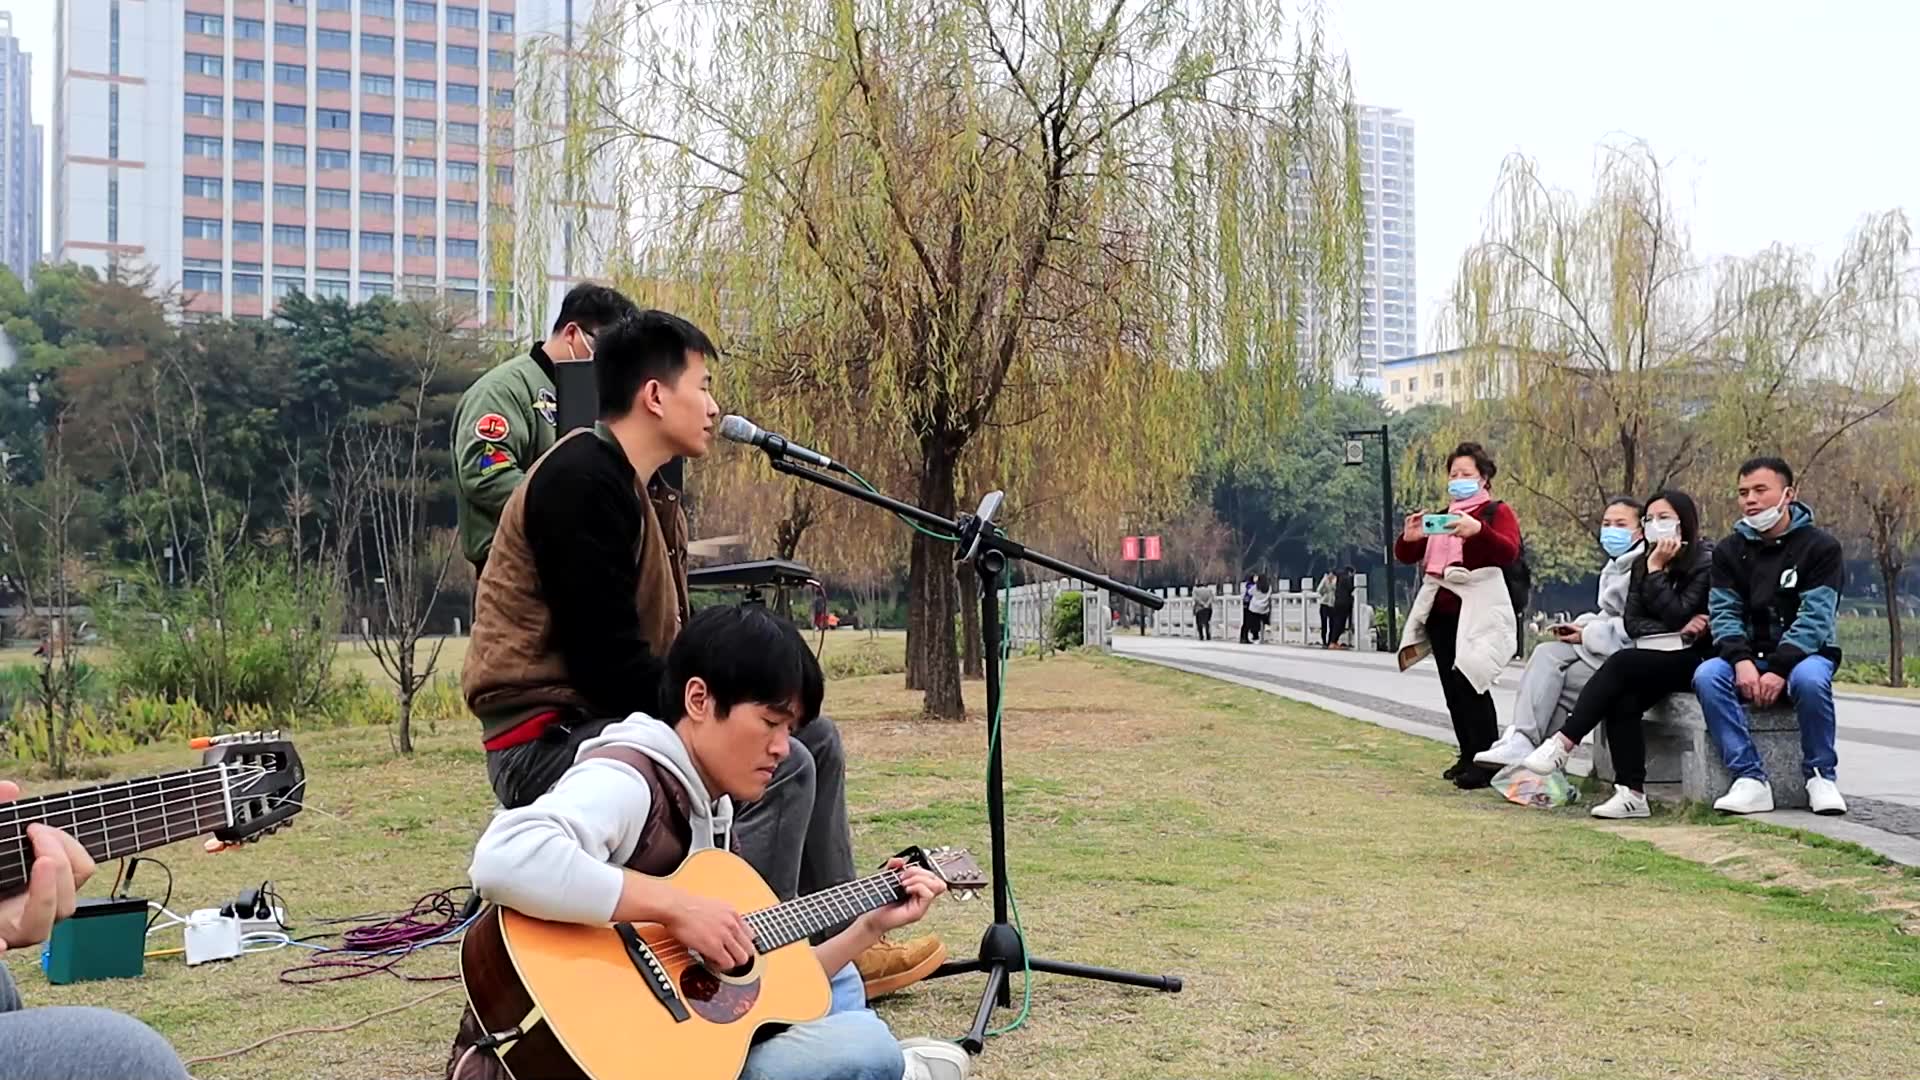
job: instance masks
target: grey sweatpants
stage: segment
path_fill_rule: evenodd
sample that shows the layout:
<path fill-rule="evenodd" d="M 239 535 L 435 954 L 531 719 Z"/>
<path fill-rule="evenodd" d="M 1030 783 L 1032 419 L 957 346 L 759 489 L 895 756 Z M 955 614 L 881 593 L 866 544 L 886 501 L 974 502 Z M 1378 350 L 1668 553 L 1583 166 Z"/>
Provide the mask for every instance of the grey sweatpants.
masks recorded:
<path fill-rule="evenodd" d="M 1565 725 L 1581 691 L 1597 670 L 1586 661 L 1578 647 L 1564 642 L 1548 642 L 1537 645 L 1529 657 L 1518 687 L 1511 728 L 1524 734 L 1536 745 Z"/>
<path fill-rule="evenodd" d="M 133 1017 L 105 1009 L 85 1007 L 24 1008 L 6 966 L 0 964 L 0 1080 L 98 1080 L 110 1077 L 116 1080 L 188 1080 L 179 1058 L 163 1037 Z"/>
<path fill-rule="evenodd" d="M 845 751 L 835 723 L 823 714 L 802 727 L 791 739 L 789 754 L 781 763 L 762 798 L 737 810 L 734 831 L 739 852 L 783 901 L 854 880 L 855 874 L 845 795 Z M 550 736 L 488 754 L 489 778 L 503 806 L 511 808 L 527 805 L 551 787 L 573 762 L 580 745 L 601 732 L 611 721 L 588 721 L 568 730 L 553 730 Z"/>

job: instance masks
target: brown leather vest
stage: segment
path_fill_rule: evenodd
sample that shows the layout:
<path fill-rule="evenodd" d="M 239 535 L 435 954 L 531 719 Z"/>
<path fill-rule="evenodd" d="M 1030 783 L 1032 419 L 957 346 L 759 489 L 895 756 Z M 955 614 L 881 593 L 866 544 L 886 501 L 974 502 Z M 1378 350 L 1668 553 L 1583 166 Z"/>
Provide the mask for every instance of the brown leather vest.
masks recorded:
<path fill-rule="evenodd" d="M 470 709 L 482 720 L 484 738 L 493 738 L 539 712 L 554 710 L 586 711 L 589 705 L 572 686 L 564 659 L 554 644 L 550 609 L 540 591 L 539 578 L 525 530 L 525 496 L 533 477 L 552 456 L 552 449 L 530 468 L 527 479 L 508 497 L 477 589 L 474 625 L 462 673 L 462 690 Z M 686 580 L 688 530 L 679 492 L 655 478 L 641 501 L 644 523 L 635 559 L 639 570 L 635 600 L 643 636 L 653 654 L 664 656 L 690 610 Z M 554 449 L 572 439 L 599 437 L 590 429 L 569 433 Z"/>

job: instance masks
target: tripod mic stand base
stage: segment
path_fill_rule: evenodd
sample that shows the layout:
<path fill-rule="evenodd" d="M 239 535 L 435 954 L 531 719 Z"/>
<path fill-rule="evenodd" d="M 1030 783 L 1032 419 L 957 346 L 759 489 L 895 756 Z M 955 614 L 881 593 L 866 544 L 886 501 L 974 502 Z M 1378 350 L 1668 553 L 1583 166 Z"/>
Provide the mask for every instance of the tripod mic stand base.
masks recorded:
<path fill-rule="evenodd" d="M 941 978 L 961 974 L 984 973 L 989 977 L 971 1028 L 959 1044 L 972 1056 L 982 1052 L 993 1008 L 1011 1008 L 1010 974 L 1026 969 L 1039 973 L 1056 974 L 1176 993 L 1183 989 L 1183 981 L 1179 976 L 1146 974 L 1027 956 L 1021 934 L 1010 924 L 996 923 L 988 927 L 982 939 L 979 957 L 971 960 L 951 961 L 937 968 L 928 978 Z"/>

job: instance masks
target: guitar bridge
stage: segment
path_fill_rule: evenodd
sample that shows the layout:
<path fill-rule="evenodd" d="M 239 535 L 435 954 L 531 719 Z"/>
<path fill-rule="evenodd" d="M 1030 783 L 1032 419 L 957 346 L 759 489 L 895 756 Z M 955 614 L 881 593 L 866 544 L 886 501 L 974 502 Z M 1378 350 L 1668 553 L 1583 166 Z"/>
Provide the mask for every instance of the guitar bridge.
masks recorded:
<path fill-rule="evenodd" d="M 676 1022 L 685 1022 L 690 1019 L 690 1013 L 676 991 L 668 974 L 651 949 L 629 923 L 618 923 L 615 929 L 635 970 L 648 985 L 656 998 Z"/>

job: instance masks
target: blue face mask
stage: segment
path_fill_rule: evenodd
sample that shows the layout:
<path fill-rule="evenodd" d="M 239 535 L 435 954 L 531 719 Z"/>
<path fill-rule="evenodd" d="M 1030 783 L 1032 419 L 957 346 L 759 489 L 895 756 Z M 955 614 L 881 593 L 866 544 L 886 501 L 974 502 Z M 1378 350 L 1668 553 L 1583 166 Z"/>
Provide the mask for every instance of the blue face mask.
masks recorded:
<path fill-rule="evenodd" d="M 1633 529 L 1609 526 L 1600 529 L 1600 544 L 1609 556 L 1617 558 L 1632 549 L 1636 542 Z"/>
<path fill-rule="evenodd" d="M 1481 486 L 1479 480 L 1461 478 L 1451 480 L 1448 485 L 1447 490 L 1450 497 L 1455 501 L 1464 500 L 1470 498 L 1479 492 Z"/>

